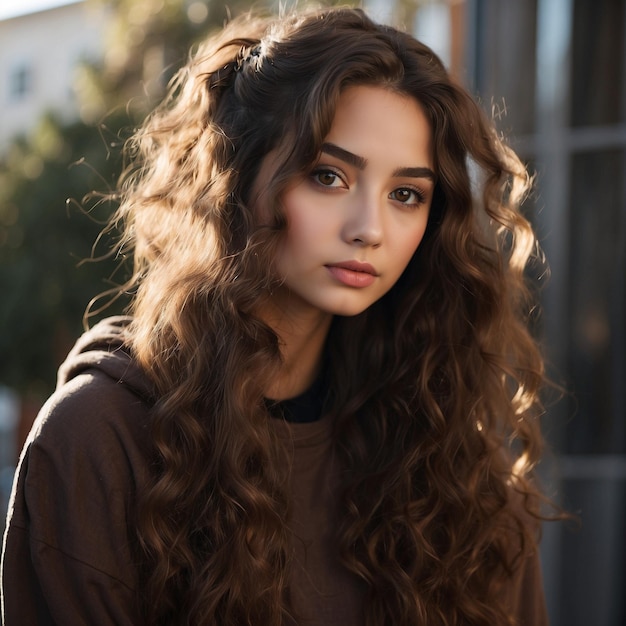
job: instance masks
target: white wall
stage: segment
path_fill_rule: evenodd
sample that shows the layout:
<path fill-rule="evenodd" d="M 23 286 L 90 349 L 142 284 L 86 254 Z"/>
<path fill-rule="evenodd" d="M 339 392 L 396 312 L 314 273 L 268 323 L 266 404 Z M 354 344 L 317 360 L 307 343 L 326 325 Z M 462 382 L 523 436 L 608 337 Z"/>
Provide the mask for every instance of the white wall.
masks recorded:
<path fill-rule="evenodd" d="M 78 3 L 16 17 L 0 21 L 0 151 L 4 150 L 12 137 L 28 131 L 44 111 L 52 110 L 68 121 L 78 118 L 78 105 L 73 88 L 73 78 L 77 63 L 84 59 L 99 59 L 103 51 L 103 32 L 105 25 L 105 14 L 103 10 L 92 6 L 88 3 Z M 21 71 L 27 76 L 26 91 L 20 94 L 15 94 L 15 75 Z"/>

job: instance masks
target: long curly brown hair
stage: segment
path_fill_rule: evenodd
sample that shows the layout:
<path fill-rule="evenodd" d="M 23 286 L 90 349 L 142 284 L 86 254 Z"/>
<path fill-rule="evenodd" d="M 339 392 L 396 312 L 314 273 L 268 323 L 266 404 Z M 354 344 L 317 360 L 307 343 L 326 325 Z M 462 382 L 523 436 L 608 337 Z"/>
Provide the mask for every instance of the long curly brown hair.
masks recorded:
<path fill-rule="evenodd" d="M 366 625 L 463 624 L 510 624 L 498 594 L 528 546 L 534 547 L 537 492 L 530 477 L 541 448 L 539 391 L 543 381 L 542 358 L 526 324 L 534 306 L 525 282 L 525 267 L 538 256 L 535 237 L 519 209 L 530 182 L 523 164 L 500 140 L 476 102 L 450 77 L 435 53 L 406 33 L 374 23 L 359 9 L 327 9 L 276 18 L 242 17 L 202 44 L 174 81 L 169 95 L 134 136 L 127 149 L 132 164 L 123 180 L 117 221 L 124 223 L 123 250 L 134 250 L 136 272 L 127 288 L 135 289 L 129 343 L 159 393 L 152 411 L 154 462 L 151 488 L 141 497 L 137 523 L 147 622 L 170 624 L 287 624 L 292 616 L 288 593 L 291 544 L 284 452 L 270 424 L 262 393 L 281 364 L 278 337 L 256 314 L 278 280 L 271 264 L 286 227 L 279 200 L 290 181 L 309 172 L 330 129 L 339 96 L 348 85 L 377 85 L 418 100 L 432 127 L 437 182 L 425 238 L 398 283 L 382 299 L 358 316 L 334 319 L 328 340 L 335 446 L 344 467 L 338 540 L 343 564 L 366 584 Z M 254 211 L 253 187 L 263 159 L 271 150 L 278 164 L 270 178 L 261 182 L 273 215 L 261 225 Z"/>

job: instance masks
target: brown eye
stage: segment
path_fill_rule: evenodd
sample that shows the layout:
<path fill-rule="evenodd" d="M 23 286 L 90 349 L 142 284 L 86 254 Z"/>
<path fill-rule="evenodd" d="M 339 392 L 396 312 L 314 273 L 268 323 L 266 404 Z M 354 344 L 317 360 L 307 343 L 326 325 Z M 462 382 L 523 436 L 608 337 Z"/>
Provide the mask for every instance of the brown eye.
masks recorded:
<path fill-rule="evenodd" d="M 340 187 L 344 187 L 345 185 L 344 181 L 340 174 L 331 169 L 324 169 L 320 168 L 312 172 L 311 177 L 314 182 L 323 187 L 335 188 Z"/>
<path fill-rule="evenodd" d="M 410 190 L 406 189 L 398 189 L 393 192 L 393 195 L 395 199 L 403 203 L 408 201 L 411 196 L 412 192 Z"/>
<path fill-rule="evenodd" d="M 398 188 L 390 193 L 389 197 L 394 200 L 403 204 L 412 205 L 418 205 L 424 203 L 424 198 L 423 194 L 416 190 L 409 188 Z"/>
<path fill-rule="evenodd" d="M 336 183 L 337 178 L 336 174 L 330 171 L 323 171 L 317 173 L 317 178 L 320 183 L 325 186 L 331 186 Z"/>

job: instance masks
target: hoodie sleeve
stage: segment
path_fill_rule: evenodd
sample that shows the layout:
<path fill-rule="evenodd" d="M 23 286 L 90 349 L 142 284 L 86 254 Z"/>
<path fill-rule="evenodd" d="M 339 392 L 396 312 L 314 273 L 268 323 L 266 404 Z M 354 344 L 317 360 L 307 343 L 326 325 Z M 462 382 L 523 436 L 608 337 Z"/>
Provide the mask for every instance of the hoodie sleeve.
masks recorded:
<path fill-rule="evenodd" d="M 506 600 L 510 613 L 515 619 L 514 623 L 518 626 L 548 626 L 549 622 L 544 594 L 541 568 L 538 549 L 533 552 L 525 555 L 513 582 L 508 588 L 506 594 Z"/>
<path fill-rule="evenodd" d="M 141 623 L 136 595 L 138 571 L 136 566 L 134 539 L 129 529 L 134 527 L 136 495 L 145 485 L 148 462 L 145 448 L 148 410 L 145 402 L 130 387 L 101 369 L 84 367 L 80 373 L 62 386 L 47 402 L 37 419 L 21 456 L 12 493 L 2 555 L 2 623 L 8 626 L 51 624 L 113 624 L 121 626 Z"/>
<path fill-rule="evenodd" d="M 549 626 L 549 621 L 544 593 L 539 544 L 541 535 L 541 522 L 525 510 L 523 495 L 512 489 L 509 493 L 511 509 L 515 515 L 526 527 L 528 534 L 523 543 L 516 532 L 512 534 L 507 544 L 510 562 L 516 564 L 515 570 L 510 581 L 503 589 L 503 600 L 513 624 L 517 626 Z"/>

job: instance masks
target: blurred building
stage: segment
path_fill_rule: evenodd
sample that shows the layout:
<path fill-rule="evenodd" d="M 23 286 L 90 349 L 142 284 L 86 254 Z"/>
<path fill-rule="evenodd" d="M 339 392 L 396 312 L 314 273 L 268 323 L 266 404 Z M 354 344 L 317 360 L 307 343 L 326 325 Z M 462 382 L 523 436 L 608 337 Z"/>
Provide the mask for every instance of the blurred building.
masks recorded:
<path fill-rule="evenodd" d="M 544 423 L 554 457 L 545 464 L 544 478 L 568 510 L 580 516 L 579 530 L 547 524 L 544 536 L 544 571 L 553 626 L 623 626 L 626 622 L 626 338 L 626 6 L 625 0 L 466 0 L 468 77 L 471 86 L 500 117 L 498 124 L 537 175 L 537 193 L 528 209 L 537 227 L 553 273 L 543 293 L 544 320 L 541 333 L 551 365 L 550 374 L 566 386 L 567 394 L 557 407 L 550 409 Z"/>
<path fill-rule="evenodd" d="M 75 72 L 79 62 L 101 59 L 104 46 L 103 36 L 106 12 L 100 7 L 93 6 L 88 3 L 76 1 L 54 8 L 0 20 L 0 151 L 5 149 L 12 138 L 29 130 L 44 112 L 52 111 L 64 121 L 72 121 L 78 118 L 80 111 L 74 87 Z"/>

